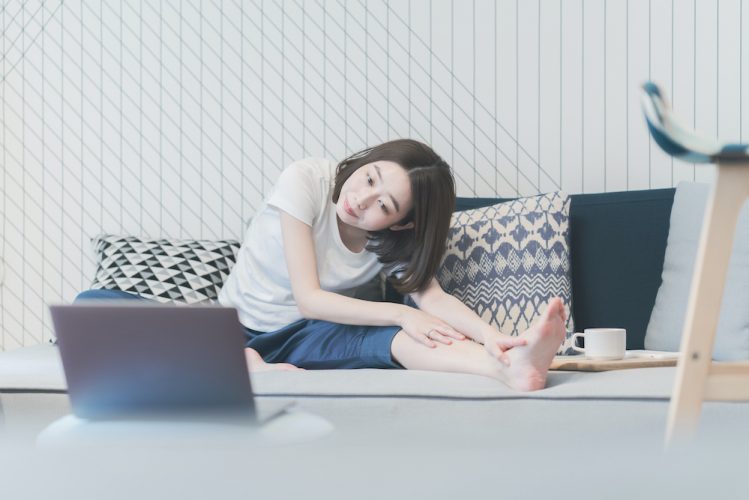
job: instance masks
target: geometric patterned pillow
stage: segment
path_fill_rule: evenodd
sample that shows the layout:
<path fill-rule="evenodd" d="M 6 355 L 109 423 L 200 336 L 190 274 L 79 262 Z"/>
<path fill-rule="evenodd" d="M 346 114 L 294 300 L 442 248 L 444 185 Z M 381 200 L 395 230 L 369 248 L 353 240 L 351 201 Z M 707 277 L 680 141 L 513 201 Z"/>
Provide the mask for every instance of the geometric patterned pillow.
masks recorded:
<path fill-rule="evenodd" d="M 210 241 L 206 240 L 144 240 L 131 236 L 100 235 L 91 239 L 98 265 L 92 289 L 114 289 L 132 292 L 157 301 L 166 303 L 179 302 L 190 304 L 216 301 L 221 288 L 235 262 L 240 243 L 233 240 Z"/>
<path fill-rule="evenodd" d="M 569 216 L 570 198 L 562 191 L 537 196 L 517 199 L 487 207 L 453 213 L 447 244 L 447 250 L 436 277 L 445 292 L 457 297 L 485 321 L 504 334 L 516 336 L 526 330 L 543 311 L 551 297 L 561 296 L 567 315 L 567 337 L 557 354 L 575 353 L 569 347 L 574 324 L 571 312 L 572 298 L 569 239 Z"/>

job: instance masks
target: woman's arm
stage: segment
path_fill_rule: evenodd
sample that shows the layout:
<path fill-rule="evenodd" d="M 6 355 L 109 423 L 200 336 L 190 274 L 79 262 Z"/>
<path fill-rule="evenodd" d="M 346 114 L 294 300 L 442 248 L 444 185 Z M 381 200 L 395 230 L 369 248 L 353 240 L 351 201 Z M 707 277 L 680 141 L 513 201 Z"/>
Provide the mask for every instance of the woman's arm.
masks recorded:
<path fill-rule="evenodd" d="M 450 344 L 448 336 L 458 339 L 465 338 L 442 321 L 405 305 L 383 302 L 374 302 L 356 299 L 320 289 L 312 227 L 281 210 L 281 221 L 284 251 L 293 294 L 300 312 L 304 318 L 323 320 L 342 324 L 386 326 L 398 325 L 412 337 L 430 347 L 436 347 L 432 340 Z"/>
<path fill-rule="evenodd" d="M 524 339 L 504 335 L 480 318 L 477 314 L 456 298 L 444 292 L 434 277 L 425 291 L 410 294 L 414 301 L 422 311 L 442 319 L 456 330 L 476 341 L 483 344 L 489 353 L 496 357 L 501 357 L 501 353 L 512 347 L 525 344 Z"/>

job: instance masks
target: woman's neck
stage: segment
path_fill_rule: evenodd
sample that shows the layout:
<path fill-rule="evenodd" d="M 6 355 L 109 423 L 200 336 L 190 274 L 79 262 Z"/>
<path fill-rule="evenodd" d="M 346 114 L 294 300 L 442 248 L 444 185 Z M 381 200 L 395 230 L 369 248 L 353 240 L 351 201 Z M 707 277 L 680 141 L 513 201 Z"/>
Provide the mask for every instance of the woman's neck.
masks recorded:
<path fill-rule="evenodd" d="M 345 246 L 351 251 L 355 253 L 359 253 L 365 248 L 367 241 L 367 232 L 346 224 L 336 215 L 337 225 L 341 239 Z"/>

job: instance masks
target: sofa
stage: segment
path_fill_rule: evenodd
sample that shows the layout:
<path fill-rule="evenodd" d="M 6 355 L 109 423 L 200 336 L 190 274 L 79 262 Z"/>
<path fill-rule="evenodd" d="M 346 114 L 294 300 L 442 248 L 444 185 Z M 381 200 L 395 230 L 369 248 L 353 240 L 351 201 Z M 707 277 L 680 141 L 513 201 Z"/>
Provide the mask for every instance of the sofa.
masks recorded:
<path fill-rule="evenodd" d="M 740 498 L 749 490 L 741 474 L 732 475 L 749 443 L 749 403 L 709 402 L 703 406 L 699 434 L 693 447 L 680 454 L 663 455 L 663 439 L 675 367 L 660 367 L 597 372 L 551 371 L 545 390 L 520 394 L 488 378 L 473 375 L 396 370 L 361 370 L 258 373 L 252 379 L 260 415 L 281 403 L 293 403 L 297 409 L 325 418 L 335 430 L 313 442 L 272 447 L 242 456 L 249 468 L 222 459 L 228 451 L 206 446 L 188 467 L 199 467 L 227 480 L 237 474 L 256 479 L 255 491 L 269 495 L 299 495 L 349 498 L 373 498 L 405 489 L 415 496 L 447 497 L 505 489 L 511 497 L 550 494 L 579 498 L 589 487 L 607 491 L 606 498 L 625 498 L 646 490 L 696 498 L 706 490 Z M 627 330 L 627 349 L 644 349 L 647 327 L 660 284 L 675 189 L 571 195 L 570 211 L 572 307 L 577 332 L 589 327 L 621 327 Z M 16 443 L 20 449 L 31 446 L 44 427 L 70 412 L 61 365 L 55 345 L 41 345 L 0 353 L 0 431 L 6 442 Z M 486 198 L 459 198 L 458 210 L 487 206 L 501 200 Z M 171 469 L 159 474 L 151 475 L 176 480 Z M 1 465 L 14 466 L 13 458 L 3 454 Z M 146 464 L 157 455 L 150 454 L 138 457 Z M 329 487 L 333 469 L 338 487 Z M 389 289 L 388 300 L 402 300 Z"/>

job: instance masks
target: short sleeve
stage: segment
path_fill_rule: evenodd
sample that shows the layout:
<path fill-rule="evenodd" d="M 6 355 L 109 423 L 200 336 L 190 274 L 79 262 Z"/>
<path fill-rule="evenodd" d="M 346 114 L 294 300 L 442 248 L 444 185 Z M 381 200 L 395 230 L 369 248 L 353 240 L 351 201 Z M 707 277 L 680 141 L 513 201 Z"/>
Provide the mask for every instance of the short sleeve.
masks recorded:
<path fill-rule="evenodd" d="M 284 211 L 308 225 L 312 226 L 323 204 L 323 196 L 320 177 L 314 165 L 307 161 L 303 160 L 291 164 L 283 170 L 267 201 L 268 205 L 273 206 Z"/>

